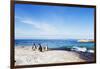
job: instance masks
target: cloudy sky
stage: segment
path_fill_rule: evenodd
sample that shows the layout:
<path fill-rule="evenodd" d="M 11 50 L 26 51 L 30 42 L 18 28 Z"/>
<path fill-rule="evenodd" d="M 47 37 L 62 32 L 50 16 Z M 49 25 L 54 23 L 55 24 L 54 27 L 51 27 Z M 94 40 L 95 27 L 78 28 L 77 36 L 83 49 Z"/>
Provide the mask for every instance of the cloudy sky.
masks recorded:
<path fill-rule="evenodd" d="M 15 7 L 15 39 L 93 39 L 94 33 L 94 8 L 83 8 L 75 7 L 53 6 L 38 5 L 24 4 L 16 4 Z"/>

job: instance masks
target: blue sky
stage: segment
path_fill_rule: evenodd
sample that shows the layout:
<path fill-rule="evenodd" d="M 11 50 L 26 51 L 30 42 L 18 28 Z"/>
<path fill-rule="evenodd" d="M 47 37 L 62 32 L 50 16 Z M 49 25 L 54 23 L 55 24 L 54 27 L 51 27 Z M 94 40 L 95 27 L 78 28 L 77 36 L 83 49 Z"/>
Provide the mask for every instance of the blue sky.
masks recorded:
<path fill-rule="evenodd" d="M 56 6 L 37 5 L 25 4 L 16 4 L 15 7 L 15 39 L 93 39 L 94 33 L 94 8 L 88 8 L 72 7 Z"/>

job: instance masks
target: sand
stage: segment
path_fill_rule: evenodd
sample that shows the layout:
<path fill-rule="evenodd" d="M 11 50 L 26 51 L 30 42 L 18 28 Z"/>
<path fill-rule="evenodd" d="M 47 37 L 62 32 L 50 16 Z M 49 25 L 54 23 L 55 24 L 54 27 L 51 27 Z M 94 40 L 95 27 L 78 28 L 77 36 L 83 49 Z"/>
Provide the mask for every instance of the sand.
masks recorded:
<path fill-rule="evenodd" d="M 61 63 L 65 62 L 69 63 L 76 62 L 85 62 L 86 60 L 80 58 L 80 54 L 72 51 L 57 50 L 51 50 L 43 52 L 35 51 L 33 51 L 31 46 L 27 46 L 23 47 L 19 46 L 16 46 L 15 49 L 15 62 L 16 60 L 15 65 L 28 65 L 43 64 L 57 63 Z"/>

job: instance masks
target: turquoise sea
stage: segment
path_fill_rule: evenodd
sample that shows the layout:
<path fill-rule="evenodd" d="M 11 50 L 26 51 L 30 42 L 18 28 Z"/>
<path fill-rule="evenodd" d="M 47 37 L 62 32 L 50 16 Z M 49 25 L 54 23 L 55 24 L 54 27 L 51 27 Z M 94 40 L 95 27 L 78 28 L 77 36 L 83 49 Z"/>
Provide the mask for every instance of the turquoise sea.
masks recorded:
<path fill-rule="evenodd" d="M 94 45 L 96 45 L 92 42 L 77 42 L 77 39 L 66 39 L 68 40 L 64 39 L 16 39 L 15 42 L 15 46 L 32 46 L 34 44 L 39 45 L 37 44 L 41 44 L 43 46 L 48 46 L 48 48 L 72 48 L 74 46 L 82 47 L 86 47 L 88 49 L 94 49 Z"/>

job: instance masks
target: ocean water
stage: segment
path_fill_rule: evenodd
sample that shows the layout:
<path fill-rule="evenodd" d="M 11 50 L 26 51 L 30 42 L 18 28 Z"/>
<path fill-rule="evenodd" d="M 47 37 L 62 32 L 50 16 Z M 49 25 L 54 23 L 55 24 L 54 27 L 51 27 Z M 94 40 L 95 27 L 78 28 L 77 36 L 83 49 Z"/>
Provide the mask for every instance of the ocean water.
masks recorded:
<path fill-rule="evenodd" d="M 91 49 L 94 49 L 94 43 L 92 42 L 77 42 L 77 40 L 75 39 L 70 39 L 64 40 L 66 39 L 62 40 L 64 39 L 59 40 L 61 39 L 16 39 L 15 42 L 15 46 L 32 46 L 34 44 L 39 45 L 37 44 L 41 44 L 43 46 L 48 46 L 48 48 L 72 48 L 73 46 L 84 47 Z"/>

